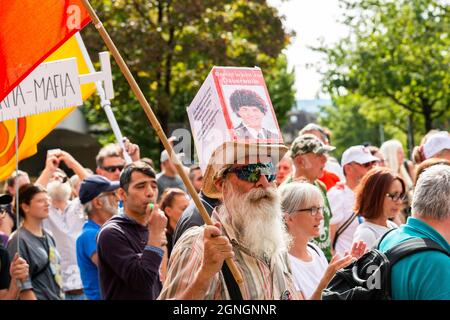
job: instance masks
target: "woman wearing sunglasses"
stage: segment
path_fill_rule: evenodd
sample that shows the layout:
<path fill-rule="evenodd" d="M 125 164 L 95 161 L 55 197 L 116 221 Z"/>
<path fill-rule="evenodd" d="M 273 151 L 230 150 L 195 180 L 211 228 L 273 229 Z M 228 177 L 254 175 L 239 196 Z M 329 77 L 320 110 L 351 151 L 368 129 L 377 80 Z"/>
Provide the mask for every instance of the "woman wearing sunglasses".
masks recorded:
<path fill-rule="evenodd" d="M 361 181 L 356 190 L 356 198 L 354 211 L 366 220 L 358 226 L 354 234 L 353 241 L 364 241 L 368 248 L 372 248 L 376 243 L 379 238 L 392 228 L 397 228 L 396 224 L 390 220 L 400 214 L 403 207 L 403 202 L 406 198 L 405 194 L 406 190 L 405 183 L 398 173 L 393 172 L 390 168 L 375 167 L 366 174 Z"/>
<path fill-rule="evenodd" d="M 291 265 L 294 283 L 298 292 L 306 299 L 317 300 L 321 298 L 322 291 L 327 285 L 336 272 L 361 256 L 365 251 L 365 243 L 354 243 L 351 254 L 345 253 L 343 257 L 335 255 L 329 264 L 321 248 L 310 241 L 320 234 L 320 227 L 324 220 L 323 209 L 324 201 L 320 190 L 314 185 L 304 182 L 294 182 L 280 187 L 281 203 L 284 214 L 285 223 L 293 241 L 289 251 L 289 258 Z"/>

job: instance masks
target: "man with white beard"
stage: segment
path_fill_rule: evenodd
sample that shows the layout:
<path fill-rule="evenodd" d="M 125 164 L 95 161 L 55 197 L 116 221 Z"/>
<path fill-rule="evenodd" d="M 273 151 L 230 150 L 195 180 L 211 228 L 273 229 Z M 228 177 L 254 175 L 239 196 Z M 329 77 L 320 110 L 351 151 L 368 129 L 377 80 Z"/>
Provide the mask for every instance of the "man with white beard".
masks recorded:
<path fill-rule="evenodd" d="M 158 299 L 211 299 L 220 300 L 232 298 L 224 276 L 223 264 L 225 259 L 232 257 L 243 277 L 243 282 L 239 287 L 243 299 L 296 299 L 297 295 L 293 285 L 290 268 L 286 258 L 290 239 L 283 222 L 280 201 L 275 186 L 274 164 L 267 160 L 256 163 L 238 164 L 228 165 L 216 171 L 209 185 L 207 175 L 204 184 L 205 193 L 213 187 L 222 194 L 223 204 L 214 210 L 212 216 L 215 225 L 192 227 L 183 234 L 174 247 L 169 263 L 168 275 Z"/>
<path fill-rule="evenodd" d="M 83 229 L 76 241 L 77 258 L 86 297 L 90 300 L 101 300 L 101 293 L 98 272 L 98 266 L 97 243 L 96 239 L 102 225 L 113 216 L 117 214 L 117 196 L 116 191 L 119 187 L 119 181 L 111 181 L 104 177 L 99 175 L 91 175 L 82 181 L 80 187 L 79 199 L 83 205 L 88 218 L 83 227 Z"/>
<path fill-rule="evenodd" d="M 85 300 L 80 273 L 77 263 L 76 248 L 76 238 L 81 231 L 86 218 L 81 204 L 78 198 L 69 201 L 72 190 L 67 177 L 64 171 L 58 168 L 61 160 L 83 180 L 88 176 L 87 171 L 68 153 L 59 149 L 58 151 L 48 155 L 45 168 L 42 173 L 37 182 L 45 187 L 51 200 L 48 218 L 43 221 L 44 228 L 50 232 L 55 240 L 57 249 L 61 256 L 61 264 L 62 286 L 66 300 Z"/>

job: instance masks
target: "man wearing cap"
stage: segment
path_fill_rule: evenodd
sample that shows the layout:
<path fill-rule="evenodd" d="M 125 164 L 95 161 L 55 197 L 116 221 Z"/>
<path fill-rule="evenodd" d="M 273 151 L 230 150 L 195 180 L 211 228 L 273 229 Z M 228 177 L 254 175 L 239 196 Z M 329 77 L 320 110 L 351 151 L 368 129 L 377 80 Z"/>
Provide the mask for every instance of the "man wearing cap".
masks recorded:
<path fill-rule="evenodd" d="M 111 218 L 102 226 L 97 239 L 97 248 L 99 277 L 102 297 L 106 300 L 152 300 L 157 297 L 161 289 L 159 270 L 164 252 L 162 248 L 167 244 L 165 233 L 167 219 L 162 211 L 155 205 L 157 197 L 157 187 L 154 170 L 146 163 L 142 161 L 136 161 L 125 166 L 120 177 L 120 187 L 117 191 L 118 196 L 123 202 L 123 212 Z"/>
<path fill-rule="evenodd" d="M 328 198 L 333 215 L 330 222 L 330 232 L 332 247 L 335 253 L 343 257 L 345 252 L 350 252 L 353 240 L 353 235 L 360 222 L 360 218 L 353 212 L 353 208 L 355 200 L 354 190 L 362 178 L 373 166 L 378 165 L 379 161 L 377 157 L 373 156 L 368 148 L 361 145 L 349 147 L 343 154 L 341 162 L 346 180 L 346 184 L 339 183 L 328 191 Z"/>
<path fill-rule="evenodd" d="M 99 283 L 98 272 L 97 242 L 96 239 L 102 225 L 114 215 L 117 213 L 117 196 L 115 191 L 119 188 L 119 181 L 111 181 L 104 177 L 99 175 L 92 175 L 83 180 L 80 187 L 79 199 L 84 208 L 88 218 L 84 225 L 81 233 L 76 240 L 76 247 L 77 259 L 85 294 L 89 300 L 100 300 L 101 296 Z"/>
<path fill-rule="evenodd" d="M 241 123 L 234 130 L 238 138 L 269 139 L 277 139 L 279 138 L 278 134 L 271 131 L 263 127 L 263 119 L 267 111 L 267 106 L 263 99 L 254 91 L 245 89 L 238 89 L 231 94 L 230 99 L 230 104 L 231 108 L 237 116 L 242 119 Z"/>
<path fill-rule="evenodd" d="M 447 131 L 442 131 L 435 134 L 428 138 L 428 139 L 424 145 L 422 151 L 425 159 L 434 158 L 446 159 L 450 161 L 450 135 Z"/>
<path fill-rule="evenodd" d="M 223 261 L 232 257 L 242 275 L 243 281 L 239 291 L 242 299 L 290 299 L 298 297 L 292 282 L 290 267 L 287 260 L 287 251 L 290 239 L 283 222 L 279 198 L 275 185 L 275 166 L 271 157 L 259 157 L 259 159 L 234 159 L 230 162 L 209 164 L 205 176 L 203 192 L 210 197 L 223 199 L 223 205 L 214 209 L 212 216 L 214 225 L 210 225 L 190 228 L 180 238 L 173 249 L 166 280 L 159 299 L 239 299 L 232 285 L 233 279 Z M 277 161 L 287 151 L 285 150 L 276 157 Z"/>
<path fill-rule="evenodd" d="M 342 168 L 336 159 L 330 155 L 327 155 L 327 161 L 322 176 L 318 178 L 327 186 L 327 190 L 331 189 L 334 185 L 340 181 L 345 181 Z M 330 145 L 330 132 L 326 129 L 314 123 L 309 123 L 299 131 L 299 136 L 305 134 L 312 134 L 319 138 L 325 145 Z"/>
<path fill-rule="evenodd" d="M 158 188 L 158 202 L 160 197 L 164 192 L 165 189 L 170 188 L 178 188 L 186 192 L 188 192 L 182 180 L 179 176 L 176 168 L 173 162 L 170 158 L 167 151 L 163 150 L 160 157 L 161 171 L 160 173 L 156 175 L 156 179 Z M 177 157 L 181 157 L 178 154 Z"/>
<path fill-rule="evenodd" d="M 321 192 L 324 199 L 324 205 L 323 214 L 324 218 L 321 222 L 320 229 L 320 236 L 313 240 L 320 248 L 324 253 L 328 260 L 330 261 L 332 256 L 329 229 L 329 225 L 332 214 L 328 201 L 326 186 L 320 181 L 317 179 L 322 175 L 327 159 L 326 154 L 335 149 L 335 147 L 326 145 L 318 138 L 314 135 L 310 134 L 304 134 L 297 137 L 291 145 L 290 154 L 293 160 L 295 168 L 295 176 L 286 181 L 288 183 L 292 181 L 306 181 L 318 187 Z"/>

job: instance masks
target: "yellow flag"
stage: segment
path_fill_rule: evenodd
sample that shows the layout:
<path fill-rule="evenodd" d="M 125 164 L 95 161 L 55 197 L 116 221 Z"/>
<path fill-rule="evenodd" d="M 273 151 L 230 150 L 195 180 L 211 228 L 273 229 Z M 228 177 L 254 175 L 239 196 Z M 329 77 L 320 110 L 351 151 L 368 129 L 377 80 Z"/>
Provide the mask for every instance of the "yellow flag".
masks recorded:
<path fill-rule="evenodd" d="M 71 112 L 75 109 L 75 107 L 49 112 L 37 114 L 19 119 L 18 138 L 19 136 L 19 150 L 18 155 L 20 160 L 33 156 L 37 151 L 37 144 L 44 138 Z M 4 180 L 9 177 L 16 168 L 15 155 L 15 126 L 16 120 L 14 119 L 0 122 L 0 181 Z M 78 71 L 80 74 L 89 73 L 88 67 L 74 35 L 62 46 L 45 60 L 46 62 L 50 61 L 73 57 L 77 57 Z M 81 85 L 81 89 L 83 101 L 87 99 L 95 90 L 95 85 L 92 83 Z"/>

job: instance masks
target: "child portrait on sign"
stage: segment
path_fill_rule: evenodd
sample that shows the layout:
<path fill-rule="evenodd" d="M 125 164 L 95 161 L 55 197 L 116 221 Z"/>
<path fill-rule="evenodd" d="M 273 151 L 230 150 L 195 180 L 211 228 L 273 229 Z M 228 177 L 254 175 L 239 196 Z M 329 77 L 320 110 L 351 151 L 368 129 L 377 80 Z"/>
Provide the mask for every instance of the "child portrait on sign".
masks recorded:
<path fill-rule="evenodd" d="M 273 114 L 270 109 L 271 105 L 263 98 L 265 95 L 262 87 L 256 86 L 249 86 L 249 88 L 245 88 L 241 86 L 223 86 L 222 88 L 227 99 L 230 117 L 235 135 L 239 139 L 276 140 L 280 138 L 279 133 L 273 130 L 277 128 L 276 123 L 271 115 Z"/>

